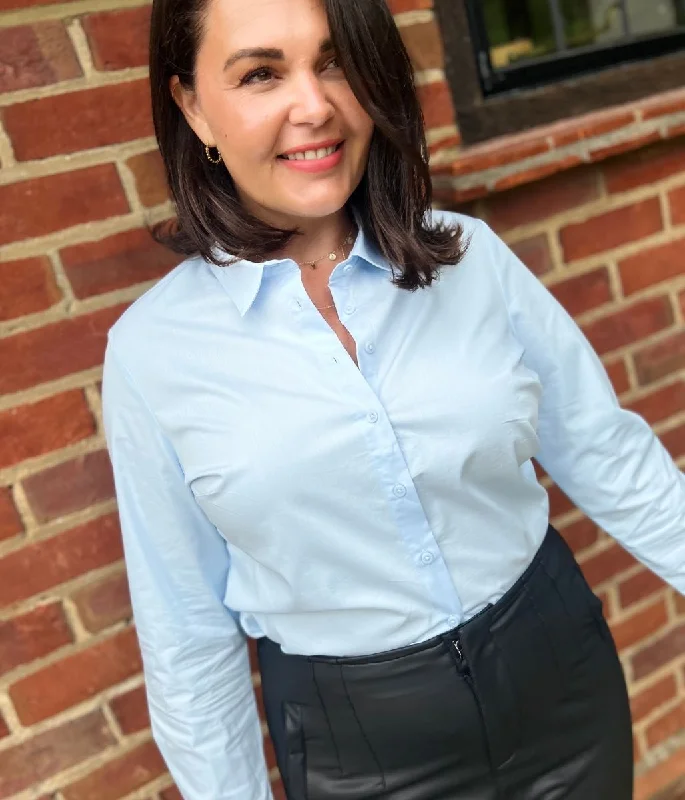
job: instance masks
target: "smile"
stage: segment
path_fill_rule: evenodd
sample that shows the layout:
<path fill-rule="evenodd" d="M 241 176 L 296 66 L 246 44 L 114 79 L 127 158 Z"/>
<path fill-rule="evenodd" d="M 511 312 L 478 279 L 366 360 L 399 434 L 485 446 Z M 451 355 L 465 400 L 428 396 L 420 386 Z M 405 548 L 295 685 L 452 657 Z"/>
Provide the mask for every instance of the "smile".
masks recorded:
<path fill-rule="evenodd" d="M 340 149 L 342 147 L 342 143 L 338 144 L 338 145 L 326 148 L 322 148 L 317 150 L 310 150 L 289 155 L 279 156 L 286 160 L 297 160 L 301 161 L 303 160 L 310 161 L 319 160 L 330 156 Z"/>

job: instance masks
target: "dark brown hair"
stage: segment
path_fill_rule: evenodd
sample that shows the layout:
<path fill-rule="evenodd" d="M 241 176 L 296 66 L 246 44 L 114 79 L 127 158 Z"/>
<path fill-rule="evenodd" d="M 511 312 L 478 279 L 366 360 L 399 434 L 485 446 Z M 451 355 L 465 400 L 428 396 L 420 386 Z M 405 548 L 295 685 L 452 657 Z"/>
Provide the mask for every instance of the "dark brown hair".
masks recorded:
<path fill-rule="evenodd" d="M 393 267 L 395 285 L 411 290 L 432 284 L 441 266 L 460 262 L 466 249 L 462 228 L 428 225 L 427 215 L 432 198 L 423 116 L 415 90 L 411 63 L 386 0 L 323 0 L 338 61 L 356 97 L 375 124 L 367 166 L 361 182 L 350 199 L 360 215 L 366 235 Z M 155 131 L 177 213 L 176 222 L 155 227 L 155 237 L 179 253 L 200 256 L 223 267 L 240 258 L 260 262 L 284 248 L 297 231 L 274 228 L 250 214 L 240 201 L 229 172 L 208 162 L 203 147 L 174 101 L 168 84 L 175 74 L 185 88 L 193 89 L 196 56 L 202 37 L 208 0 L 153 0 L 150 45 L 150 78 Z M 216 247 L 235 258 L 226 260 L 216 253 Z"/>

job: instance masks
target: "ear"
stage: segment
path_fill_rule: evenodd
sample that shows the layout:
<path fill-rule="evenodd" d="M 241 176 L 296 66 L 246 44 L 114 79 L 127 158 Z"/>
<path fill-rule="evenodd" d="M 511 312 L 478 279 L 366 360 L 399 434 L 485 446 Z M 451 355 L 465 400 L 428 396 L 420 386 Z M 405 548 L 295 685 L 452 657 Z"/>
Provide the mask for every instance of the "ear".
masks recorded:
<path fill-rule="evenodd" d="M 184 87 L 177 76 L 173 76 L 170 80 L 169 86 L 172 96 L 185 118 L 191 128 L 203 143 L 212 146 L 216 143 L 202 111 L 196 91 Z"/>

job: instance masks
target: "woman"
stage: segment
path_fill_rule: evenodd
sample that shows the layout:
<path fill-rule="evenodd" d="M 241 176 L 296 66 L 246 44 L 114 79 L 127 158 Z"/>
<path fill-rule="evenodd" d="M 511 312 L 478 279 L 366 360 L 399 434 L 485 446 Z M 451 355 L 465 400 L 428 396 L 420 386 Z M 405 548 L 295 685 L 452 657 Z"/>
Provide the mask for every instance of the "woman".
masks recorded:
<path fill-rule="evenodd" d="M 534 477 L 533 456 L 584 511 L 675 587 L 685 589 L 685 482 L 643 419 L 619 408 L 605 372 L 582 334 L 554 299 L 485 225 L 463 215 L 429 212 L 431 197 L 421 117 L 406 53 L 384 0 L 154 0 L 151 42 L 151 80 L 156 131 L 180 220 L 166 240 L 190 257 L 129 308 L 110 333 L 104 376 L 105 426 L 114 468 L 134 611 L 144 662 L 153 733 L 185 800 L 261 800 L 271 797 L 248 661 L 247 638 L 256 638 L 268 724 L 289 800 L 534 800 L 627 800 L 632 794 L 631 726 L 623 674 L 600 607 L 563 541 L 549 525 L 547 494 Z"/>

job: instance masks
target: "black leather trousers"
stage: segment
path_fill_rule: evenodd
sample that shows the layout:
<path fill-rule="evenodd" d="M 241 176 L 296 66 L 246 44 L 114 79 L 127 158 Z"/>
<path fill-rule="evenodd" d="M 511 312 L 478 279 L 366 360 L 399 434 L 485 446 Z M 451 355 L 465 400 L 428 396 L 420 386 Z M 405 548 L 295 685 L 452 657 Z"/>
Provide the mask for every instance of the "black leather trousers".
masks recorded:
<path fill-rule="evenodd" d="M 454 630 L 420 644 L 365 657 L 335 658 L 284 655 L 279 646 L 267 639 L 259 640 L 258 650 L 268 724 L 289 800 L 369 800 L 376 797 L 397 800 L 629 800 L 632 796 L 633 772 L 631 721 L 624 676 L 598 599 L 591 591 L 564 540 L 551 526 L 532 564 L 501 600 Z"/>

